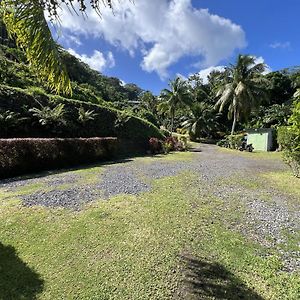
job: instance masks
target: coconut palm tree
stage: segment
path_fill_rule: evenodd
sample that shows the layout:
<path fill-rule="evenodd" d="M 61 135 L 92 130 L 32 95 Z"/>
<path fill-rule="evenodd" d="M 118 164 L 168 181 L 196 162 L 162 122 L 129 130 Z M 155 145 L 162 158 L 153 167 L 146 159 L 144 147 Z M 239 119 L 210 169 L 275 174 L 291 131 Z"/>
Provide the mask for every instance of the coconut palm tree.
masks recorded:
<path fill-rule="evenodd" d="M 60 92 L 71 93 L 71 86 L 69 77 L 66 69 L 61 59 L 60 53 L 62 49 L 54 40 L 44 14 L 46 12 L 52 21 L 59 20 L 57 9 L 72 9 L 75 11 L 85 12 L 87 3 L 98 13 L 101 14 L 101 4 L 108 6 L 112 9 L 112 0 L 93 0 L 89 1 L 85 0 L 29 0 L 0 0 L 0 17 L 3 21 L 9 34 L 15 38 L 18 46 L 24 49 L 29 63 L 49 84 L 50 87 L 58 93 Z M 77 4 L 78 10 L 73 6 Z"/>
<path fill-rule="evenodd" d="M 171 134 L 173 131 L 175 114 L 177 108 L 190 104 L 191 100 L 187 85 L 185 81 L 179 77 L 178 77 L 171 81 L 170 80 L 169 85 L 170 89 L 164 89 L 161 93 L 160 98 L 164 101 L 158 105 L 158 110 L 163 111 L 161 112 L 166 112 L 170 115 L 171 119 Z"/>
<path fill-rule="evenodd" d="M 265 64 L 261 63 L 255 63 L 255 59 L 253 56 L 243 55 L 239 55 L 236 64 L 225 69 L 226 77 L 219 89 L 216 96 L 219 98 L 215 106 L 221 113 L 225 108 L 228 108 L 228 118 L 233 120 L 231 132 L 231 136 L 234 133 L 237 122 L 242 118 L 247 119 L 253 109 L 257 107 L 262 100 L 267 98 L 266 86 L 268 82 L 266 78 L 261 74 L 265 71 Z"/>
<path fill-rule="evenodd" d="M 207 103 L 203 102 L 198 102 L 192 104 L 190 108 L 190 113 L 184 117 L 184 121 L 182 124 L 183 128 L 187 129 L 191 137 L 198 137 L 203 136 L 208 137 L 212 136 L 217 129 L 220 125 L 218 121 L 219 115 L 215 110 L 213 106 Z"/>

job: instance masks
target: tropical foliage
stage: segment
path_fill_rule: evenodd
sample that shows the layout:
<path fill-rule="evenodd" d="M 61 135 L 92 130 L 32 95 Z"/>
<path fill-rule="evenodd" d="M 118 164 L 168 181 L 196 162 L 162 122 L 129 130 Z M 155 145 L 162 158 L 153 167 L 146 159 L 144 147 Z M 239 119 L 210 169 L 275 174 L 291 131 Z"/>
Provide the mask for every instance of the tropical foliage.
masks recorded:
<path fill-rule="evenodd" d="M 293 112 L 288 122 L 288 126 L 280 127 L 278 131 L 278 141 L 281 146 L 283 150 L 285 162 L 292 168 L 293 172 L 296 177 L 300 177 L 300 100 L 296 99 L 294 105 Z"/>
<path fill-rule="evenodd" d="M 190 113 L 184 119 L 186 120 L 182 124 L 183 128 L 187 129 L 191 138 L 194 139 L 201 136 L 204 137 L 212 137 L 213 133 L 217 131 L 220 125 L 218 121 L 219 114 L 215 111 L 213 106 L 204 102 L 196 102 L 191 106 Z"/>
<path fill-rule="evenodd" d="M 262 75 L 265 69 L 265 65 L 262 63 L 255 63 L 255 58 L 251 56 L 239 55 L 236 65 L 226 68 L 226 78 L 218 90 L 217 97 L 220 97 L 215 105 L 219 110 L 221 112 L 227 107 L 229 119 L 233 119 L 231 134 L 234 133 L 237 121 L 240 121 L 242 118 L 247 119 L 253 109 L 258 107 L 261 101 L 266 98 L 266 88 L 267 80 Z"/>
<path fill-rule="evenodd" d="M 44 15 L 43 7 L 39 1 L 17 1 L 5 0 L 1 2 L 2 16 L 4 22 L 9 33 L 15 37 L 18 45 L 25 50 L 26 56 L 31 65 L 49 84 L 50 88 L 54 90 L 58 93 L 62 91 L 69 93 L 71 92 L 70 80 L 66 68 L 62 62 L 60 54 L 61 50 L 60 46 L 56 44 L 52 37 L 52 35 Z"/>
<path fill-rule="evenodd" d="M 248 126 L 246 127 L 261 128 L 278 128 L 276 127 L 286 125 L 291 114 L 291 107 L 290 103 L 284 103 L 282 104 L 274 104 L 268 107 L 262 106 L 260 107 L 251 114 L 251 121 L 250 121 Z"/>
<path fill-rule="evenodd" d="M 85 110 L 84 107 L 80 107 L 78 110 L 78 120 L 80 123 L 85 124 L 89 121 L 93 121 L 97 115 L 94 111 L 95 110 Z"/>
<path fill-rule="evenodd" d="M 109 132 L 116 134 L 131 126 L 132 115 L 144 119 L 158 127 L 165 136 L 169 136 L 171 132 L 188 133 L 191 139 L 197 140 L 202 139 L 218 140 L 222 139 L 234 129 L 237 133 L 245 128 L 252 127 L 256 128 L 269 127 L 276 129 L 287 124 L 291 114 L 292 98 L 300 84 L 299 67 L 269 73 L 264 75 L 264 64 L 255 64 L 255 60 L 252 56 L 240 55 L 236 64 L 219 71 L 213 71 L 205 81 L 197 73 L 191 76 L 186 80 L 181 77 L 170 81 L 168 89 L 163 89 L 159 96 L 155 96 L 149 91 L 145 91 L 136 85 L 131 83 L 125 84 L 117 78 L 106 76 L 92 69 L 87 65 L 62 49 L 57 52 L 68 74 L 73 93 L 71 97 L 64 94 L 64 97 L 82 101 L 73 108 L 64 100 L 50 96 L 56 92 L 38 78 L 43 78 L 33 67 L 33 63 L 28 63 L 27 53 L 17 48 L 18 38 L 10 38 L 4 25 L 0 22 L 1 31 L 0 60 L 1 71 L 0 78 L 0 84 L 23 89 L 22 97 L 26 98 L 29 93 L 33 98 L 31 105 L 22 105 L 23 101 L 18 102 L 21 107 L 2 106 L 1 111 L 1 121 L 4 137 L 16 133 L 26 136 L 30 133 L 35 136 L 64 136 L 68 135 L 73 136 L 75 132 L 84 136 L 94 135 L 98 132 Z M 88 103 L 99 104 L 107 109 L 107 113 L 110 117 L 110 109 L 118 109 L 112 122 L 105 123 L 108 118 Z M 13 18 L 8 13 L 7 18 Z M 64 106 L 58 106 L 61 102 Z M 107 126 L 113 127 L 108 130 Z M 103 129 L 98 128 L 102 125 Z"/>
<path fill-rule="evenodd" d="M 189 104 L 191 101 L 190 95 L 188 91 L 186 82 L 179 77 L 175 78 L 175 80 L 171 81 L 170 81 L 169 85 L 170 89 L 164 89 L 161 93 L 160 99 L 161 98 L 163 102 L 162 101 L 159 105 L 159 109 L 160 111 L 165 113 L 165 112 L 170 116 L 171 120 L 171 122 L 170 131 L 173 132 L 174 126 L 174 121 L 176 110 L 177 108 L 181 108 Z"/>
<path fill-rule="evenodd" d="M 58 9 L 73 9 L 76 13 L 78 4 L 78 11 L 82 12 L 86 11 L 88 1 L 78 0 L 76 4 L 71 0 L 64 1 L 46 0 L 34 0 L 30 1 L 24 0 L 4 0 L 0 2 L 0 16 L 3 20 L 10 36 L 15 37 L 17 45 L 23 49 L 30 64 L 49 84 L 51 89 L 58 93 L 62 92 L 66 94 L 71 94 L 71 85 L 69 76 L 66 67 L 63 62 L 61 56 L 62 49 L 54 40 L 44 14 L 44 10 L 48 12 L 51 21 L 59 20 Z M 112 10 L 112 0 L 93 0 L 88 3 L 100 16 L 101 12 L 101 4 L 109 6 Z"/>
<path fill-rule="evenodd" d="M 35 107 L 29 110 L 33 115 L 33 116 L 37 118 L 39 123 L 43 126 L 51 125 L 54 123 L 65 123 L 64 115 L 65 113 L 64 106 L 65 105 L 61 103 L 52 108 L 48 106 L 42 106 L 40 103 L 41 108 Z"/>

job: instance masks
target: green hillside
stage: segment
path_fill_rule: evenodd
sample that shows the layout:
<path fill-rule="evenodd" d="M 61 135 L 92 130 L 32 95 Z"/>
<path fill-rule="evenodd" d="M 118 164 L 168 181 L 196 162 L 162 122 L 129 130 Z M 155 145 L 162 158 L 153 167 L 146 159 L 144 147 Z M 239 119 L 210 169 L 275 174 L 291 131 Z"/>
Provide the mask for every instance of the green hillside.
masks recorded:
<path fill-rule="evenodd" d="M 54 95 L 45 82 L 40 80 L 35 71 L 31 69 L 27 62 L 24 54 L 7 35 L 4 26 L 0 27 L 1 36 L 0 55 L 0 122 L 1 128 L 0 137 L 80 137 L 103 136 L 115 136 L 134 139 L 147 139 L 152 136 L 161 137 L 159 130 L 152 124 L 131 114 L 121 111 L 115 108 L 127 106 L 128 101 L 138 101 L 143 90 L 134 84 L 123 85 L 119 79 L 105 76 L 92 69 L 86 64 L 62 49 L 62 57 L 72 81 L 72 95 Z"/>

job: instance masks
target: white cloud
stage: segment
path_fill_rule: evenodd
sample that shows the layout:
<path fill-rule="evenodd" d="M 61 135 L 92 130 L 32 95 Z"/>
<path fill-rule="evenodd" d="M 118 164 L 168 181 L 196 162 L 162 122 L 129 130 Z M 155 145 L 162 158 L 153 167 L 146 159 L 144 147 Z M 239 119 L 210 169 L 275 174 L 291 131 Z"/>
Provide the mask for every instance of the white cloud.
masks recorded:
<path fill-rule="evenodd" d="M 127 85 L 126 84 L 126 82 L 124 80 L 120 79 L 118 80 L 120 80 L 120 84 L 123 86 Z"/>
<path fill-rule="evenodd" d="M 265 71 L 263 73 L 264 75 L 269 73 L 273 71 L 272 70 L 270 66 L 266 64 L 264 58 L 260 56 L 260 57 L 253 56 L 255 59 L 255 64 L 257 64 L 261 63 L 265 64 Z"/>
<path fill-rule="evenodd" d="M 156 71 L 162 78 L 168 77 L 168 68 L 182 58 L 186 56 L 193 56 L 198 66 L 204 67 L 213 65 L 231 56 L 234 50 L 242 48 L 246 46 L 245 34 L 242 28 L 229 20 L 212 14 L 206 9 L 194 9 L 190 0 L 138 0 L 133 3 L 127 0 L 115 0 L 114 14 L 107 8 L 102 8 L 102 19 L 89 6 L 87 10 L 88 18 L 71 14 L 66 8 L 61 15 L 62 27 L 74 35 L 91 36 L 97 38 L 101 37 L 113 45 L 118 46 L 129 51 L 132 56 L 138 50 L 143 56 L 141 67 L 148 72 Z"/>
<path fill-rule="evenodd" d="M 79 37 L 76 36 L 71 34 L 66 34 L 61 36 L 61 38 L 63 38 L 63 39 L 65 43 L 65 45 L 66 45 L 71 48 L 74 47 L 76 48 L 82 45 L 82 43 Z"/>
<path fill-rule="evenodd" d="M 217 66 L 213 67 L 213 66 L 202 70 L 195 75 L 199 76 L 202 79 L 204 84 L 207 84 L 208 82 L 208 76 L 209 76 L 211 72 L 215 71 L 219 71 L 221 72 L 225 70 L 225 66 Z"/>
<path fill-rule="evenodd" d="M 82 45 L 82 43 L 78 37 L 72 35 L 68 35 L 70 36 L 68 37 L 70 41 L 70 43 L 74 43 L 75 45 L 80 46 Z"/>
<path fill-rule="evenodd" d="M 283 49 L 290 48 L 291 46 L 290 42 L 275 42 L 269 45 L 269 46 L 274 49 L 280 48 Z"/>
<path fill-rule="evenodd" d="M 204 84 L 207 84 L 208 82 L 208 77 L 212 71 L 219 71 L 221 72 L 225 70 L 225 66 L 212 66 L 205 69 L 203 69 L 199 72 L 195 74 L 198 76 L 202 79 Z M 264 70 L 263 74 L 267 74 L 271 72 L 273 72 L 272 71 L 271 67 L 266 64 L 264 58 L 260 56 L 260 57 L 253 56 L 255 59 L 255 64 L 264 63 L 266 67 L 265 68 L 265 72 Z M 189 76 L 193 75 L 194 74 L 190 74 Z"/>
<path fill-rule="evenodd" d="M 105 58 L 105 55 L 99 51 L 95 50 L 91 56 L 89 56 L 85 54 L 79 54 L 73 49 L 69 48 L 67 51 L 76 57 L 90 66 L 91 68 L 100 72 L 107 68 L 111 68 L 115 66 L 115 62 L 113 54 L 110 51 Z"/>

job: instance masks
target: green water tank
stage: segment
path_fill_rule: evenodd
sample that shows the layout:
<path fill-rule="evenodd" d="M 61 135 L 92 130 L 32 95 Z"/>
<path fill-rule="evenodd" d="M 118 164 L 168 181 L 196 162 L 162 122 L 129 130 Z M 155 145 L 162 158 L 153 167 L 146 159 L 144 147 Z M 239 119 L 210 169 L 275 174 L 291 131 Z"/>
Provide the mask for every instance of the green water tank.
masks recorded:
<path fill-rule="evenodd" d="M 247 144 L 252 144 L 254 148 L 254 151 L 271 151 L 273 147 L 273 130 L 269 128 L 264 128 L 260 129 L 248 129 L 246 130 L 247 136 Z"/>

